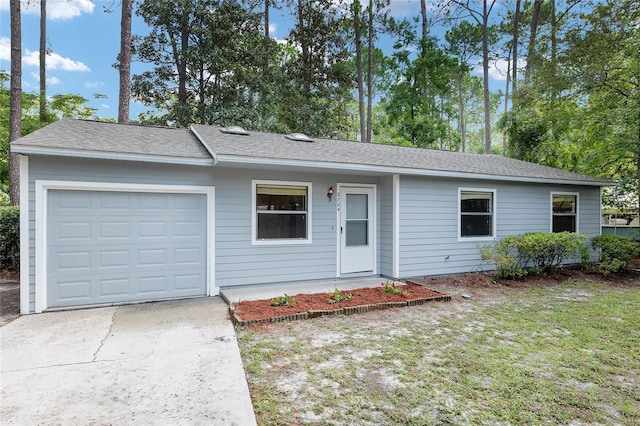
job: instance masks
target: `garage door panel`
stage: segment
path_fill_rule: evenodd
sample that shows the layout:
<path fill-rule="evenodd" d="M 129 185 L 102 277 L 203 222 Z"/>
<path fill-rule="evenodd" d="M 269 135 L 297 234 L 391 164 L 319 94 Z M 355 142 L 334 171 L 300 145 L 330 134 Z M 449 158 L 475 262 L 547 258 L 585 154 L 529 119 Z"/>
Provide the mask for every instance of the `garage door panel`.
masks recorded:
<path fill-rule="evenodd" d="M 140 238 L 166 238 L 168 235 L 168 227 L 166 222 L 159 222 L 140 222 L 138 226 Z"/>
<path fill-rule="evenodd" d="M 188 248 L 178 248 L 174 249 L 173 254 L 174 258 L 173 260 L 175 265 L 180 266 L 193 266 L 197 264 L 197 259 L 203 256 L 206 247 L 190 247 Z"/>
<path fill-rule="evenodd" d="M 167 293 L 170 289 L 168 288 L 167 277 L 164 275 L 157 275 L 153 276 L 144 276 L 139 278 L 139 293 L 148 295 L 152 293 L 160 295 Z"/>
<path fill-rule="evenodd" d="M 199 283 L 203 278 L 200 274 L 186 274 L 182 275 L 176 274 L 175 277 L 175 288 L 177 292 L 184 291 L 190 291 L 195 289 L 198 287 Z"/>
<path fill-rule="evenodd" d="M 131 230 L 130 223 L 121 221 L 115 222 L 108 221 L 99 223 L 99 238 L 109 240 L 119 238 L 129 238 L 131 235 Z"/>
<path fill-rule="evenodd" d="M 80 221 L 66 221 L 58 223 L 54 232 L 58 239 L 59 240 L 72 240 L 75 242 L 81 240 L 89 241 L 91 238 L 91 223 L 86 221 L 78 222 Z"/>
<path fill-rule="evenodd" d="M 58 269 L 61 273 L 76 273 L 80 271 L 86 271 L 90 270 L 93 262 L 91 260 L 91 252 L 87 251 L 74 251 L 72 252 L 66 252 L 58 253 L 55 259 L 55 263 Z"/>
<path fill-rule="evenodd" d="M 97 198 L 98 202 L 99 208 L 104 211 L 113 210 L 123 210 L 127 211 L 132 209 L 132 198 L 126 193 L 105 193 Z"/>
<path fill-rule="evenodd" d="M 76 281 L 64 282 L 59 286 L 59 290 L 58 298 L 65 300 L 89 300 L 91 293 L 91 285 L 90 281 L 83 280 L 81 281 Z"/>
<path fill-rule="evenodd" d="M 131 292 L 131 280 L 125 277 L 117 279 L 104 279 L 98 280 L 98 286 L 99 292 L 93 295 L 93 299 L 99 298 L 103 300 L 110 297 L 117 296 L 129 296 Z"/>
<path fill-rule="evenodd" d="M 90 211 L 92 199 L 90 198 L 80 196 L 76 193 L 72 192 L 67 192 L 59 195 L 56 200 L 52 200 L 53 202 L 53 207 L 55 207 L 57 211 L 63 213 L 66 211 L 78 212 L 79 211 Z"/>
<path fill-rule="evenodd" d="M 108 268 L 128 268 L 130 265 L 130 261 L 131 255 L 129 250 L 102 250 L 99 254 L 99 260 L 100 258 L 99 266 L 101 269 Z"/>
<path fill-rule="evenodd" d="M 142 249 L 138 251 L 138 264 L 143 267 L 162 267 L 168 263 L 169 261 L 167 254 L 168 254 L 166 249 Z"/>
<path fill-rule="evenodd" d="M 206 194 L 116 193 L 93 191 L 50 190 L 47 224 L 48 276 L 48 306 L 56 307 L 149 300 L 202 295 L 206 295 L 207 229 L 207 211 Z M 60 211 L 60 204 L 67 206 Z"/>

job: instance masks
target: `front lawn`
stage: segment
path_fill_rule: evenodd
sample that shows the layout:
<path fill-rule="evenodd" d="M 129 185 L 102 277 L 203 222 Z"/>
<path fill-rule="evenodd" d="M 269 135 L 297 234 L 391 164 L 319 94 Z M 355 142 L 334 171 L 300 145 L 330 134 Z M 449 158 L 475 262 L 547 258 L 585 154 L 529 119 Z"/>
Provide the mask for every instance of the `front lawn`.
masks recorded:
<path fill-rule="evenodd" d="M 499 286 L 477 290 L 470 302 L 454 296 L 454 301 L 357 315 L 282 323 L 238 330 L 238 337 L 256 415 L 260 425 L 322 424 L 395 425 L 460 424 L 640 424 L 640 285 L 611 286 L 587 281 L 567 282 L 516 289 Z M 451 294 L 460 288 L 434 288 Z"/>

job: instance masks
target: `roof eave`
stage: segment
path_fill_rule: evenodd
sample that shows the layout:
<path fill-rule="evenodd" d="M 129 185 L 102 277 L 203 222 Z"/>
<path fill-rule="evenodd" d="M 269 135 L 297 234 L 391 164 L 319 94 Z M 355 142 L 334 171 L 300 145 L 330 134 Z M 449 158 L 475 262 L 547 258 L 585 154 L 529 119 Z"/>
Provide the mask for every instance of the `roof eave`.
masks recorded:
<path fill-rule="evenodd" d="M 138 162 L 191 165 L 202 166 L 210 166 L 215 164 L 214 159 L 203 159 L 188 157 L 164 156 L 142 154 L 130 153 L 122 153 L 95 151 L 77 150 L 62 148 L 51 148 L 35 146 L 17 145 L 11 144 L 11 152 L 26 155 L 39 155 L 80 158 L 108 160 L 134 161 Z"/>
<path fill-rule="evenodd" d="M 603 187 L 613 185 L 613 182 L 598 180 L 584 181 L 580 180 L 549 178 L 537 178 L 518 176 L 510 176 L 459 172 L 401 167 L 346 163 L 323 162 L 285 159 L 264 158 L 218 154 L 216 160 L 217 165 L 265 165 L 306 169 L 317 168 L 332 171 L 352 171 L 391 175 L 403 175 L 458 178 L 480 180 L 487 180 L 517 182 L 591 186 Z"/>

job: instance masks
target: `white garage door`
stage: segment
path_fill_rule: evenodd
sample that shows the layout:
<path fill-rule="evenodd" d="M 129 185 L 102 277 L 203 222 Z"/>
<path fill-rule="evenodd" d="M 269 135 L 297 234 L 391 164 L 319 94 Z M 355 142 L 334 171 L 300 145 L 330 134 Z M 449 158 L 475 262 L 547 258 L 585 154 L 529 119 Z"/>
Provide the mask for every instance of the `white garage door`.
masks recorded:
<path fill-rule="evenodd" d="M 61 307 L 186 297 L 205 295 L 207 290 L 207 202 L 205 194 L 179 194 L 112 192 L 75 190 L 50 190 L 48 194 L 47 223 L 47 301 L 49 307 Z"/>

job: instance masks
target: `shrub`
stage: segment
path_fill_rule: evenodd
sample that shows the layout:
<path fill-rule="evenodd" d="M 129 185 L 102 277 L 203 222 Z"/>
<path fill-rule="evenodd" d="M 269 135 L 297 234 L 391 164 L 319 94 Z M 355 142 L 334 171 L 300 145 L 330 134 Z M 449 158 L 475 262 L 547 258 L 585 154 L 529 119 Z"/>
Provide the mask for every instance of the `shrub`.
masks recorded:
<path fill-rule="evenodd" d="M 9 206 L 7 207 L 0 207 L 0 270 L 18 272 L 20 260 L 19 255 L 19 206 Z"/>
<path fill-rule="evenodd" d="M 495 271 L 497 276 L 510 279 L 522 277 L 530 273 L 536 274 L 551 272 L 564 263 L 579 259 L 581 263 L 587 262 L 589 258 L 588 248 L 585 243 L 587 235 L 565 232 L 560 233 L 542 232 L 534 232 L 505 237 L 491 246 L 483 246 L 479 248 L 483 260 L 496 266 Z"/>
<path fill-rule="evenodd" d="M 640 249 L 637 243 L 630 239 L 623 236 L 612 234 L 607 235 L 602 235 L 595 237 L 591 240 L 591 247 L 595 250 L 599 251 L 600 256 L 597 268 L 601 273 L 621 272 L 629 270 L 630 266 L 630 262 L 632 258 L 640 253 Z"/>
<path fill-rule="evenodd" d="M 286 294 L 283 295 L 285 296 L 279 296 L 275 297 L 270 300 L 270 304 L 273 306 L 293 306 L 297 303 L 296 299 Z"/>

